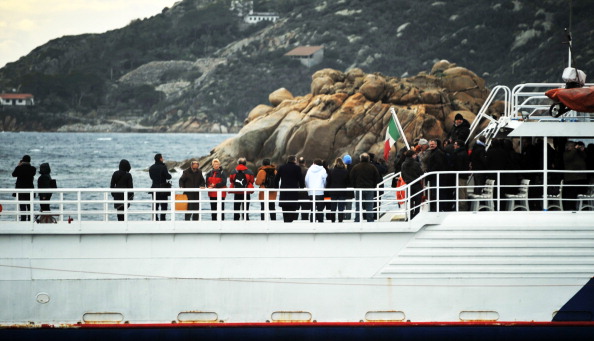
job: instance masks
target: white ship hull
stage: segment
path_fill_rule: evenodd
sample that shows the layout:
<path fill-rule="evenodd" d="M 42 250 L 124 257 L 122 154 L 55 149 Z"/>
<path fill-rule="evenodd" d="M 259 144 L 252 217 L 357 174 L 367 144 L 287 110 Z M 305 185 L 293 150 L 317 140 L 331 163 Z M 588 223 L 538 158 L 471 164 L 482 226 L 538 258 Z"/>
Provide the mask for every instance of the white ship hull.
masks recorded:
<path fill-rule="evenodd" d="M 0 293 L 2 306 L 11 308 L 0 310 L 0 320 L 3 325 L 51 324 L 58 325 L 92 322 L 137 324 L 183 322 L 261 323 L 269 322 L 379 322 L 455 322 L 466 321 L 549 322 L 594 276 L 594 213 L 548 212 L 459 213 L 426 213 L 411 222 L 316 224 L 303 223 L 266 225 L 262 222 L 246 222 L 234 226 L 213 222 L 175 222 L 153 223 L 149 229 L 146 222 L 31 225 L 32 229 L 25 231 L 20 223 L 2 224 L 0 238 Z"/>

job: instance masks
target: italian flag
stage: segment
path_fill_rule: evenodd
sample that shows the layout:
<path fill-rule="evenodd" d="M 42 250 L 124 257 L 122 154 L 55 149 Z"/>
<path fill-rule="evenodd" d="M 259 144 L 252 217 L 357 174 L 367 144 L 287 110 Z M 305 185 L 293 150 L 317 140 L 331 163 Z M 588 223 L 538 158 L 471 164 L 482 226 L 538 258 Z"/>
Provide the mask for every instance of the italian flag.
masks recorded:
<path fill-rule="evenodd" d="M 396 116 L 394 112 L 392 112 L 391 118 L 387 127 L 386 132 L 384 147 L 384 160 L 388 161 L 389 153 L 392 146 L 401 136 L 400 132 L 397 126 L 396 120 Z"/>

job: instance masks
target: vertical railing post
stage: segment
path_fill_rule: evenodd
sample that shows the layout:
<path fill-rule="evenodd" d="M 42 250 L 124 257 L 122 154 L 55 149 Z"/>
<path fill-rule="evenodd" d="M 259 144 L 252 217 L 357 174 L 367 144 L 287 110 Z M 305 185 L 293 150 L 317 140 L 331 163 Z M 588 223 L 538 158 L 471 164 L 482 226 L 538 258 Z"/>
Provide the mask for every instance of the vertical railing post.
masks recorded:
<path fill-rule="evenodd" d="M 107 192 L 103 192 L 103 201 L 104 221 L 107 222 L 108 220 L 108 194 Z"/>
<path fill-rule="evenodd" d="M 269 221 L 270 219 L 270 212 L 269 208 L 270 198 L 270 193 L 268 189 L 264 189 L 264 195 L 263 193 L 264 199 L 264 221 Z M 260 189 L 261 191 L 263 190 L 261 189 Z"/>
<path fill-rule="evenodd" d="M 219 188 L 217 191 L 216 189 L 216 198 L 217 206 L 216 211 L 217 221 L 221 221 L 222 219 L 222 215 L 224 214 L 222 211 L 222 192 Z"/>
<path fill-rule="evenodd" d="M 64 221 L 64 209 L 63 205 L 64 197 L 64 192 L 59 192 L 60 197 L 59 202 L 59 206 L 58 210 L 60 214 L 60 221 Z"/>
<path fill-rule="evenodd" d="M 127 188 L 124 192 L 124 205 L 123 209 L 124 213 L 124 221 L 128 221 L 128 190 Z"/>
<path fill-rule="evenodd" d="M 171 220 L 173 223 L 176 219 L 176 215 L 175 198 L 175 191 L 172 187 L 170 190 L 170 198 L 171 216 Z"/>
<path fill-rule="evenodd" d="M 82 208 L 81 203 L 82 197 L 82 193 L 80 190 L 76 192 L 77 194 L 77 217 L 79 222 L 82 222 Z"/>

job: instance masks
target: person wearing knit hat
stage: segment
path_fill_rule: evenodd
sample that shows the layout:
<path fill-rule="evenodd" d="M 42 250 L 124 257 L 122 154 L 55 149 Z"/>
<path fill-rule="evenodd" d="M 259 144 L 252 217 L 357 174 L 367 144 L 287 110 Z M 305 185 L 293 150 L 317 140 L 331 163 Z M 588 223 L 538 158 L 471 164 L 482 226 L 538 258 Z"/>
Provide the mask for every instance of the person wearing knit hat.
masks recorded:
<path fill-rule="evenodd" d="M 343 156 L 342 161 L 343 159 L 344 164 L 348 165 L 352 164 L 352 159 L 350 155 L 348 154 L 347 154 Z"/>
<path fill-rule="evenodd" d="M 466 141 L 470 133 L 470 125 L 469 121 L 465 119 L 460 113 L 457 113 L 454 118 L 454 123 L 448 135 L 447 140 L 454 141 L 461 140 Z"/>
<path fill-rule="evenodd" d="M 344 214 L 344 219 L 346 220 L 350 220 L 351 218 L 352 203 L 351 199 L 354 199 L 355 195 L 354 191 L 345 191 L 347 192 L 343 192 L 346 200 L 347 199 L 345 206 L 345 211 L 348 212 Z M 346 166 L 348 173 L 349 171 L 349 174 L 353 167 L 352 161 L 352 157 L 348 154 L 347 154 L 343 156 L 343 162 Z M 350 182 L 348 187 L 351 187 Z"/>

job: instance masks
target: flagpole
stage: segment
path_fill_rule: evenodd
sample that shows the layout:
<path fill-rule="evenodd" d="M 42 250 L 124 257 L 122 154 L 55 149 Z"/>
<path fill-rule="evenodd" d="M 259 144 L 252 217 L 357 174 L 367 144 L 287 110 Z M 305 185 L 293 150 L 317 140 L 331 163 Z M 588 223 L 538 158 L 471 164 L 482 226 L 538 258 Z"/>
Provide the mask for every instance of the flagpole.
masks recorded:
<path fill-rule="evenodd" d="M 406 145 L 407 149 L 410 149 L 410 146 L 407 140 L 405 135 L 395 111 L 393 107 L 390 107 L 390 109 L 392 117 L 393 118 L 400 133 L 400 135 L 404 141 L 405 145 Z"/>

